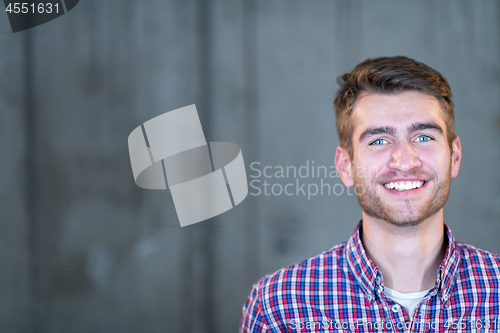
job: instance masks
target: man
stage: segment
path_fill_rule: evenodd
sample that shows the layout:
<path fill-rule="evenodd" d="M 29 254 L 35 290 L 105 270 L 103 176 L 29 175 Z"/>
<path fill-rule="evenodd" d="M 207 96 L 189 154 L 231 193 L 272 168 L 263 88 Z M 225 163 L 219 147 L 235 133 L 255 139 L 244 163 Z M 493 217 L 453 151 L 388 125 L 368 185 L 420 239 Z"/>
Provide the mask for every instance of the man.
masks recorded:
<path fill-rule="evenodd" d="M 303 262 L 285 268 L 264 277 L 255 284 L 243 309 L 240 332 L 288 332 L 303 331 L 326 332 L 453 332 L 500 331 L 500 256 L 455 241 L 450 229 L 443 221 L 443 208 L 448 196 L 451 178 L 458 176 L 461 158 L 460 138 L 455 135 L 452 96 L 448 83 L 441 74 L 424 64 L 405 57 L 367 59 L 339 79 L 340 89 L 334 102 L 340 145 L 336 151 L 335 164 L 344 184 L 355 189 L 362 212 L 362 219 L 348 241 Z"/>

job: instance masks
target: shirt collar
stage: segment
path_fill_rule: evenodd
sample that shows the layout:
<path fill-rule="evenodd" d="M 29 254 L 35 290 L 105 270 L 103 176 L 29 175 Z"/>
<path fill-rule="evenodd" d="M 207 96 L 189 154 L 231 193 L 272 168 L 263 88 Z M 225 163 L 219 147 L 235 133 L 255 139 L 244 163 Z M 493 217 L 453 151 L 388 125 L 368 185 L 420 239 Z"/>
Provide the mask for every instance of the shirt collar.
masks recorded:
<path fill-rule="evenodd" d="M 453 286 L 456 279 L 456 273 L 460 263 L 461 257 L 460 251 L 456 242 L 448 225 L 444 222 L 445 234 L 445 238 L 447 235 L 448 243 L 447 250 L 443 261 L 439 267 L 437 274 L 436 287 L 441 294 L 442 301 L 447 306 Z"/>
<path fill-rule="evenodd" d="M 362 221 L 360 221 L 354 231 L 351 237 L 346 244 L 345 251 L 346 260 L 350 270 L 360 286 L 368 300 L 371 304 L 375 299 L 376 295 L 383 291 L 383 286 L 382 275 L 378 268 L 368 256 L 361 241 L 360 234 L 362 231 Z M 448 225 L 444 222 L 444 233 L 448 244 L 445 256 L 437 272 L 437 277 L 435 287 L 440 295 L 442 302 L 447 305 L 452 288 L 455 281 L 456 273 L 460 260 L 460 251 L 458 250 L 456 242 Z"/>

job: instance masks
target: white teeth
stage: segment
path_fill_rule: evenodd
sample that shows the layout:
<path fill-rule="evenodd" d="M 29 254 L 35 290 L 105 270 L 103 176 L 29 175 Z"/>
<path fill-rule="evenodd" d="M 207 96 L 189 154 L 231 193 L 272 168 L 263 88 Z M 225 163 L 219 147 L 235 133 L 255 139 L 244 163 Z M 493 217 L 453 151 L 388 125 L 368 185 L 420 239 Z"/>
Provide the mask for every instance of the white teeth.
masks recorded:
<path fill-rule="evenodd" d="M 421 187 L 424 183 L 424 181 L 410 181 L 406 182 L 395 182 L 385 183 L 384 186 L 389 189 L 394 189 L 398 191 L 401 191 L 413 189 Z"/>

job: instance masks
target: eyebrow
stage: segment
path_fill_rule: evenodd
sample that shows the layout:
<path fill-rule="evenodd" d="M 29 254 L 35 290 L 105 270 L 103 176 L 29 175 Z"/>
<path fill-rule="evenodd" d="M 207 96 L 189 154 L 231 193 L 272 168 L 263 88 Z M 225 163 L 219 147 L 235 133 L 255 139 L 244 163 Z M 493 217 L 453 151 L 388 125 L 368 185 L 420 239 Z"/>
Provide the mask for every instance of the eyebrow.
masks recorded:
<path fill-rule="evenodd" d="M 410 126 L 409 127 L 409 132 L 413 132 L 423 130 L 432 129 L 437 131 L 441 134 L 443 134 L 443 130 L 440 126 L 433 122 L 431 123 L 414 123 Z"/>
<path fill-rule="evenodd" d="M 360 142 L 364 140 L 366 137 L 374 135 L 383 134 L 387 134 L 391 135 L 395 133 L 395 128 L 390 126 L 387 126 L 383 127 L 367 128 L 360 136 Z"/>
<path fill-rule="evenodd" d="M 360 136 L 360 142 L 363 141 L 366 137 L 374 135 L 382 134 L 386 134 L 393 135 L 396 131 L 395 127 L 387 126 L 378 127 L 370 128 L 366 129 Z M 428 123 L 415 123 L 411 124 L 408 128 L 408 132 L 412 132 L 430 129 L 438 131 L 441 134 L 443 134 L 443 130 L 440 126 L 433 122 Z"/>

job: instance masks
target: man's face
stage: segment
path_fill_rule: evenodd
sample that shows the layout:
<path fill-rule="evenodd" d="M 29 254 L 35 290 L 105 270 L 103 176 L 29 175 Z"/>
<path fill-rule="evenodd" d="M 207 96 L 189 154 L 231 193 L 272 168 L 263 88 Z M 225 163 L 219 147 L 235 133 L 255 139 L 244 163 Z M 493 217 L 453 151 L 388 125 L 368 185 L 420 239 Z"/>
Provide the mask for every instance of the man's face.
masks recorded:
<path fill-rule="evenodd" d="M 448 197 L 451 178 L 457 176 L 461 157 L 459 137 L 453 141 L 453 151 L 451 151 L 446 138 L 446 125 L 441 105 L 435 97 L 418 92 L 404 92 L 394 95 L 366 94 L 356 101 L 352 119 L 354 125 L 353 138 L 353 158 L 351 168 L 352 183 L 355 187 L 360 205 L 365 214 L 399 226 L 409 226 L 418 224 L 442 209 Z"/>

